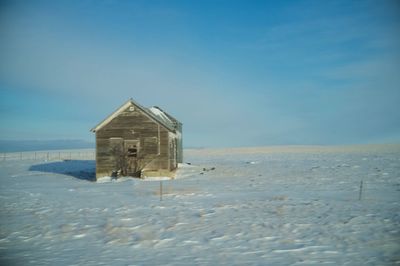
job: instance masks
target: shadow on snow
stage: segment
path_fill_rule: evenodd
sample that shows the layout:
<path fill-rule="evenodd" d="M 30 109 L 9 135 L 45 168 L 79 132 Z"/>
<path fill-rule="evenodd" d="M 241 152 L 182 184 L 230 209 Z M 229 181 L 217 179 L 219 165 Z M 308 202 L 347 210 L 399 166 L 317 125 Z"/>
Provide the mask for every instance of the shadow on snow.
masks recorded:
<path fill-rule="evenodd" d="M 62 174 L 72 176 L 78 179 L 90 181 L 95 181 L 95 160 L 63 160 L 65 161 L 50 162 L 42 164 L 33 165 L 28 169 L 31 171 L 35 171 L 51 173 Z"/>

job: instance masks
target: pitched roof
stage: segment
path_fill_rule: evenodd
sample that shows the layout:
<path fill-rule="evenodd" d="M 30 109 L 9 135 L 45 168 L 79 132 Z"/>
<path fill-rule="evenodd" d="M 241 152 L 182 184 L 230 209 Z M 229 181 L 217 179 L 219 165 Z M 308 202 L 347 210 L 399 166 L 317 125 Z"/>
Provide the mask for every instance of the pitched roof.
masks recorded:
<path fill-rule="evenodd" d="M 137 107 L 139 109 L 146 115 L 151 119 L 163 126 L 170 131 L 174 132 L 177 128 L 177 125 L 181 123 L 173 117 L 165 112 L 161 109 L 157 107 L 146 108 L 137 103 L 132 99 L 130 99 L 126 102 L 115 111 L 96 126 L 90 130 L 94 133 L 109 123 L 113 119 L 128 108 L 128 107 L 133 106 Z"/>

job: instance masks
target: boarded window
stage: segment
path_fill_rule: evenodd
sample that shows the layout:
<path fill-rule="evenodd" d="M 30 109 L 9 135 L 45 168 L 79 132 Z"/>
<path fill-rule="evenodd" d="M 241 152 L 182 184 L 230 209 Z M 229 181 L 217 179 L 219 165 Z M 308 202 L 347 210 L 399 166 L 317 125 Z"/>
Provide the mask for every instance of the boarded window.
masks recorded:
<path fill-rule="evenodd" d="M 125 140 L 125 146 L 126 156 L 129 158 L 136 158 L 140 156 L 138 156 L 139 150 L 139 140 Z"/>
<path fill-rule="evenodd" d="M 116 138 L 114 137 L 109 139 L 109 146 L 110 158 L 113 165 L 112 170 L 115 171 L 123 170 L 124 168 L 124 162 L 123 139 L 121 138 Z"/>
<path fill-rule="evenodd" d="M 135 147 L 133 148 L 128 148 L 127 152 L 127 156 L 129 157 L 136 158 L 137 156 L 137 148 Z"/>
<path fill-rule="evenodd" d="M 109 139 L 109 147 L 111 152 L 114 153 L 121 153 L 123 150 L 123 139 L 121 138 L 114 137 Z"/>

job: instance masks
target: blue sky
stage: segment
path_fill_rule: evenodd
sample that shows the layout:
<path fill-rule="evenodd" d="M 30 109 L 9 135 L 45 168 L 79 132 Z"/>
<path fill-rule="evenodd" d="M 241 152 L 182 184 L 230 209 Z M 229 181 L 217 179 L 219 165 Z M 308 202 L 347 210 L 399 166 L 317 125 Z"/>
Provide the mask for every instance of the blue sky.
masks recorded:
<path fill-rule="evenodd" d="M 338 144 L 400 142 L 400 5 L 398 1 L 163 1 L 4 1 L 0 2 L 0 112 L 1 126 L 0 139 L 18 140 L 79 139 L 94 141 L 94 136 L 88 130 L 131 97 L 145 106 L 159 105 L 184 123 L 184 141 L 186 146 L 246 146 L 288 144 Z"/>

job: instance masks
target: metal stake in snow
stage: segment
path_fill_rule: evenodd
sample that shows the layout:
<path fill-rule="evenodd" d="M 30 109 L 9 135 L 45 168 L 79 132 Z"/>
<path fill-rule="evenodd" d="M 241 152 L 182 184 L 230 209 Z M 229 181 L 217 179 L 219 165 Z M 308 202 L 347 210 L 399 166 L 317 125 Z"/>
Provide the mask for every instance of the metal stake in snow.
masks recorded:
<path fill-rule="evenodd" d="M 362 195 L 363 185 L 363 180 L 361 180 L 360 184 L 359 199 L 360 201 L 362 199 Z"/>
<path fill-rule="evenodd" d="M 162 201 L 162 181 L 160 181 L 160 201 Z"/>

